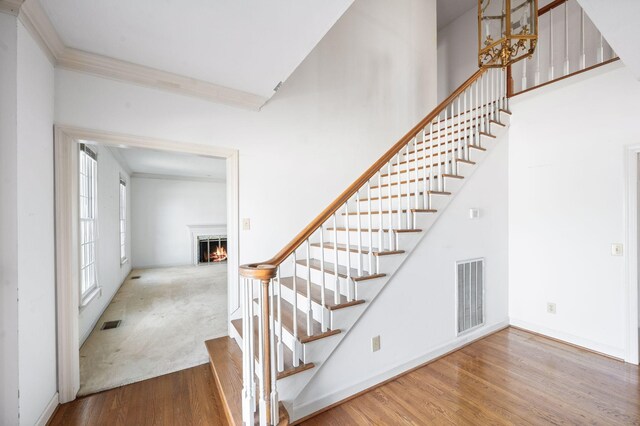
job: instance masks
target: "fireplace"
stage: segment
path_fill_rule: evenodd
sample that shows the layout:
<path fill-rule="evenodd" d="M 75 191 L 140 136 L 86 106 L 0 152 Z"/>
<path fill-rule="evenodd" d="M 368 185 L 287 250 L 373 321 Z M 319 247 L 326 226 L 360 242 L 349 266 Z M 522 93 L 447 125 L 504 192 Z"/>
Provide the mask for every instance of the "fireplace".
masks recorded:
<path fill-rule="evenodd" d="M 198 236 L 198 264 L 204 264 L 226 262 L 227 260 L 227 240 L 226 236 Z"/>

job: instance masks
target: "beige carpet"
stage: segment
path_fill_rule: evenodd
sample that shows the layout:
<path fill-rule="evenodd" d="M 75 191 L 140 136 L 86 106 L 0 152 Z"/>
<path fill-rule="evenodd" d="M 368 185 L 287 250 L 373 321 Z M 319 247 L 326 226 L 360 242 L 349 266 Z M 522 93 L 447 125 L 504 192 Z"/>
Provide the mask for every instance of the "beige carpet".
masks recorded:
<path fill-rule="evenodd" d="M 80 395 L 85 395 L 191 367 L 208 362 L 208 356 L 203 341 L 227 335 L 227 264 L 216 264 L 196 267 L 191 266 L 140 270 L 133 270 L 119 290 L 80 350 Z M 120 327 L 110 330 L 100 330 L 104 321 L 122 320 Z M 130 278 L 138 275 L 139 279 Z"/>

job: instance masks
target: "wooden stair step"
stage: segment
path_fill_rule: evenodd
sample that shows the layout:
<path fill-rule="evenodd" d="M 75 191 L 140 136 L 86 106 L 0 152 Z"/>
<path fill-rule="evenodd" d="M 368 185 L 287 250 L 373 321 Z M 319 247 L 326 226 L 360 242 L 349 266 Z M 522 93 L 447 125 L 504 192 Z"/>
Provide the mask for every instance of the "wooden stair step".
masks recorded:
<path fill-rule="evenodd" d="M 282 379 L 301 372 L 315 367 L 314 363 L 303 363 L 301 360 L 298 367 L 294 367 L 293 362 L 293 352 L 285 345 L 283 345 L 283 356 L 284 366 L 283 371 L 277 373 L 277 379 Z M 254 335 L 253 344 L 256 360 L 259 358 L 258 350 L 259 346 L 259 318 L 254 315 Z M 241 318 L 230 321 L 240 336 L 244 339 L 242 325 L 243 321 Z"/>
<path fill-rule="evenodd" d="M 229 425 L 242 426 L 242 391 L 243 385 L 242 362 L 242 352 L 237 344 L 232 338 L 227 336 L 206 341 L 205 345 L 209 355 L 211 367 L 213 371 L 217 389 L 220 395 Z"/>
<path fill-rule="evenodd" d="M 452 149 L 448 149 L 439 151 L 434 154 L 429 154 L 419 157 L 418 162 L 424 159 L 428 160 L 432 157 L 437 158 L 440 151 L 444 155 L 452 153 L 458 151 L 457 147 Z M 394 164 L 394 166 L 397 166 L 405 164 L 408 162 L 415 162 L 415 159 L 410 156 L 416 153 L 415 148 L 408 152 L 410 158 L 402 160 L 398 163 Z M 468 144 L 469 149 L 472 149 L 484 152 L 486 149 L 476 145 Z M 425 151 L 421 147 L 418 151 L 419 152 Z M 437 165 L 437 160 L 434 163 L 434 165 Z M 402 154 L 406 156 L 405 153 Z"/>
<path fill-rule="evenodd" d="M 418 233 L 424 231 L 421 229 L 393 229 L 392 231 L 396 233 Z M 346 232 L 347 228 L 343 227 L 339 227 L 335 229 L 340 232 Z M 369 232 L 369 228 L 361 228 L 360 232 Z M 378 232 L 381 230 L 378 228 L 374 229 L 371 229 L 371 232 Z M 357 232 L 357 229 L 349 228 L 349 232 Z M 382 232 L 388 233 L 390 229 L 383 229 Z M 331 228 L 327 228 L 328 231 L 333 231 L 334 227 L 329 227 Z"/>
<path fill-rule="evenodd" d="M 431 148 L 429 147 L 418 147 L 417 149 L 415 148 L 411 150 L 407 153 L 403 153 L 410 156 L 417 152 L 421 152 L 425 150 L 429 150 Z M 468 147 L 471 149 L 475 149 L 479 150 L 486 151 L 486 149 L 478 146 L 469 144 Z M 485 136 L 494 139 L 498 137 L 496 136 L 488 133 L 482 132 L 479 133 L 483 136 Z M 457 150 L 457 146 L 455 149 Z"/>
<path fill-rule="evenodd" d="M 437 210 L 433 209 L 408 209 L 413 213 L 437 213 Z M 391 210 L 391 212 L 387 210 L 371 212 L 372 215 L 376 215 L 381 214 L 383 215 L 391 213 L 392 214 L 397 214 L 399 210 Z M 370 213 L 361 211 L 360 213 L 354 212 L 342 213 L 343 216 L 347 215 L 352 216 L 363 215 L 367 215 Z M 400 211 L 403 213 L 407 213 L 406 208 Z"/>
<path fill-rule="evenodd" d="M 371 253 L 375 256 L 381 256 L 406 253 L 404 250 L 397 250 L 395 251 L 374 251 Z M 334 243 L 328 242 L 323 245 L 325 249 L 334 250 Z M 346 244 L 341 244 L 337 244 L 337 249 L 340 251 L 347 251 L 347 247 Z M 357 246 L 351 245 L 349 247 L 349 251 L 353 253 L 358 253 L 359 251 Z M 370 248 L 362 246 L 361 250 L 363 254 L 369 254 Z M 316 247 L 320 247 L 320 243 L 312 243 L 311 246 Z"/>
<path fill-rule="evenodd" d="M 326 332 L 322 332 L 321 327 L 321 323 L 312 318 L 311 322 L 312 330 L 307 330 L 307 321 L 306 314 L 299 309 L 298 310 L 296 318 L 298 336 L 298 340 L 303 344 L 341 333 L 341 330 L 327 330 Z M 287 301 L 283 299 L 280 300 L 282 311 L 278 312 L 278 303 L 274 300 L 273 306 L 274 312 L 274 318 L 279 319 L 279 313 L 281 314 L 282 326 L 293 336 L 294 329 L 293 325 L 294 321 L 293 315 L 294 309 L 293 305 Z"/>
<path fill-rule="evenodd" d="M 356 282 L 379 278 L 386 276 L 386 274 L 369 274 L 369 272 L 363 271 L 363 275 L 359 276 L 357 269 L 351 267 L 350 273 L 351 279 Z M 333 275 L 335 274 L 335 268 L 333 263 L 328 262 L 324 261 L 324 269 L 325 273 Z M 310 259 L 309 267 L 316 270 L 321 271 L 320 260 L 316 259 Z M 338 276 L 342 278 L 347 278 L 348 276 L 346 267 L 338 264 Z M 307 263 L 306 259 L 297 260 L 297 263 L 303 266 L 307 267 Z"/>
<path fill-rule="evenodd" d="M 346 296 L 341 294 L 337 305 L 334 299 L 335 295 L 334 291 L 328 288 L 325 288 L 325 307 L 330 310 L 336 310 L 364 303 L 366 302 L 363 300 L 358 300 L 348 301 Z M 311 282 L 310 284 L 311 296 L 311 300 L 317 304 L 322 305 L 321 285 Z M 308 298 L 307 291 L 307 280 L 297 277 L 295 279 L 296 293 Z M 293 291 L 294 285 L 294 277 L 283 277 L 281 280 L 282 285 Z"/>
<path fill-rule="evenodd" d="M 380 177 L 387 177 L 391 175 L 396 175 L 400 174 L 408 172 L 407 171 L 405 168 L 404 170 L 396 171 L 389 173 L 380 174 Z M 463 159 L 454 159 L 455 161 L 475 165 L 476 163 L 472 161 Z M 411 167 L 408 171 L 411 172 L 417 171 L 415 167 Z M 439 163 L 441 164 L 439 165 L 444 165 L 449 162 L 447 161 L 443 161 Z M 423 168 L 427 169 L 431 167 L 431 166 L 432 165 L 428 164 Z M 438 163 L 437 162 L 433 164 L 434 168 L 438 166 Z"/>
<path fill-rule="evenodd" d="M 446 136 L 450 136 L 454 134 L 459 134 L 461 126 L 456 122 L 453 126 L 455 130 L 449 130 L 453 127 L 447 125 L 446 132 Z M 434 135 L 433 139 L 444 138 L 445 134 L 442 133 L 446 130 L 445 129 L 440 129 L 438 130 L 434 129 L 433 135 Z M 470 120 L 467 120 L 468 125 L 463 126 L 464 131 L 475 128 L 475 123 L 469 123 Z M 506 127 L 506 125 L 494 119 L 490 119 L 489 123 L 497 125 L 502 127 Z M 433 134 L 430 132 L 426 132 L 425 135 L 430 137 Z M 422 143 L 422 139 L 419 138 L 417 143 Z M 466 124 L 463 122 L 459 124 Z"/>
<path fill-rule="evenodd" d="M 391 184 L 387 183 L 381 185 L 377 185 L 371 186 L 371 189 L 376 189 L 391 186 L 397 186 L 399 182 L 392 182 L 390 183 Z M 464 179 L 464 176 L 456 175 L 445 173 L 441 175 L 446 178 L 460 179 Z M 408 180 L 401 180 L 399 185 L 403 185 L 407 184 L 407 181 Z M 410 183 L 415 183 L 417 179 L 412 179 L 408 181 Z M 425 179 L 419 178 L 416 182 L 421 182 L 425 180 Z M 437 177 L 439 176 L 434 176 L 434 180 L 439 178 Z M 427 180 L 430 180 L 430 177 L 426 177 L 426 181 Z"/>

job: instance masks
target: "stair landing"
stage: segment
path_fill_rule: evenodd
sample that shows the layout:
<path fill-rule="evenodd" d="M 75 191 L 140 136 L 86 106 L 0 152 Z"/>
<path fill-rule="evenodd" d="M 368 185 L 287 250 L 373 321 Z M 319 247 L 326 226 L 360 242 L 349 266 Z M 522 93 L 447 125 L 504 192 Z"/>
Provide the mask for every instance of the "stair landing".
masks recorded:
<path fill-rule="evenodd" d="M 242 426 L 242 388 L 243 384 L 242 379 L 242 352 L 240 348 L 232 338 L 227 336 L 210 340 L 204 342 L 210 358 L 210 362 L 216 384 L 228 422 L 232 426 Z M 279 426 L 285 426 L 289 424 L 289 416 L 284 406 L 280 403 L 280 417 Z"/>

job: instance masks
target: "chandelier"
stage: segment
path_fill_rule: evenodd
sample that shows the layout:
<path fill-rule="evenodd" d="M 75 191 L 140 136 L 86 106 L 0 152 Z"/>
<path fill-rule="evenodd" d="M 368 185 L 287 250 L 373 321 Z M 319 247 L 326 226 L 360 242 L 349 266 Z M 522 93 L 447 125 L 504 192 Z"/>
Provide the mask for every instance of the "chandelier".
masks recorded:
<path fill-rule="evenodd" d="M 532 55 L 536 47 L 538 36 L 538 13 L 537 0 L 478 0 L 479 67 L 505 67 Z"/>

